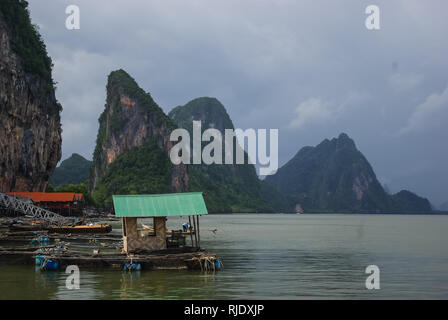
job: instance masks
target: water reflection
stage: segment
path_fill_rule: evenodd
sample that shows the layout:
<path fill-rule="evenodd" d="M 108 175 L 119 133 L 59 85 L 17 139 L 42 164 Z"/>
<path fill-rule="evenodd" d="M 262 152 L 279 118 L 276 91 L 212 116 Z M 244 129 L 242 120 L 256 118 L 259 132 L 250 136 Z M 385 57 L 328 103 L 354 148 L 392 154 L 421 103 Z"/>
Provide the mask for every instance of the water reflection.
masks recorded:
<path fill-rule="evenodd" d="M 354 215 L 326 216 L 218 215 L 201 219 L 201 244 L 221 257 L 224 264 L 224 271 L 213 273 L 180 270 L 127 272 L 107 269 L 81 269 L 81 290 L 68 290 L 65 285 L 67 275 L 63 272 L 41 272 L 29 266 L 0 265 L 0 299 L 258 299 L 337 298 L 448 298 L 448 260 L 445 249 L 448 245 L 448 236 L 445 231 L 448 224 L 448 217 L 423 216 L 410 218 L 406 216 L 358 216 Z M 364 284 L 366 278 L 365 267 L 371 264 L 377 264 L 381 270 L 381 290 L 375 291 L 366 290 Z M 173 228 L 182 224 L 182 219 L 170 219 Z M 218 228 L 216 235 L 206 230 Z M 427 236 L 418 237 L 421 232 Z"/>

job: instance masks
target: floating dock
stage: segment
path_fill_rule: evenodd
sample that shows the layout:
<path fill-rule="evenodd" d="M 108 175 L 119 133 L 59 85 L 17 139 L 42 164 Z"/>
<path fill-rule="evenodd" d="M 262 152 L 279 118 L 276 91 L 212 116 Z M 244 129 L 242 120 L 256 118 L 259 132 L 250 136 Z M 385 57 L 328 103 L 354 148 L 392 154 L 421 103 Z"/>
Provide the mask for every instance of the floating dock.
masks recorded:
<path fill-rule="evenodd" d="M 9 230 L 0 233 L 0 263 L 38 264 L 42 270 L 58 270 L 70 265 L 81 267 L 107 267 L 130 271 L 170 269 L 187 269 L 209 271 L 221 270 L 223 265 L 220 259 L 200 248 L 199 215 L 208 214 L 202 194 L 198 192 L 187 193 L 150 195 L 127 195 L 113 196 L 115 216 L 121 218 L 122 226 L 122 235 L 109 234 L 112 226 L 105 224 L 95 229 L 95 234 L 72 232 L 76 228 L 91 230 L 90 226 L 67 226 L 67 219 L 49 211 L 12 196 L 0 193 L 1 206 L 10 208 L 29 216 L 40 219 L 53 227 L 42 230 L 29 230 L 23 226 L 15 231 Z M 184 223 L 181 230 L 166 230 L 166 219 L 173 216 L 188 217 L 188 223 Z M 153 226 L 142 225 L 144 229 L 138 229 L 138 218 L 153 218 Z M 1 221 L 5 228 L 12 225 L 6 221 Z M 186 239 L 189 235 L 191 246 L 186 246 Z"/>
<path fill-rule="evenodd" d="M 30 231 L 12 232 L 5 228 L 0 229 L 0 264 L 19 264 L 36 265 L 36 257 L 44 257 L 58 262 L 59 269 L 63 270 L 70 265 L 76 265 L 81 268 L 108 268 L 120 270 L 125 270 L 127 265 L 139 265 L 139 270 L 167 270 L 180 269 L 211 271 L 220 269 L 222 263 L 216 256 L 202 249 L 190 246 L 185 246 L 149 252 L 140 252 L 132 254 L 122 253 L 123 245 L 122 236 L 115 234 L 54 234 L 46 232 L 34 232 Z"/>
<path fill-rule="evenodd" d="M 77 265 L 78 267 L 99 268 L 109 268 L 123 270 L 126 264 L 140 264 L 142 270 L 168 270 L 179 269 L 202 270 L 206 271 L 215 268 L 208 261 L 213 263 L 218 260 L 216 256 L 203 250 L 197 250 L 193 248 L 185 248 L 173 250 L 169 249 L 159 252 L 129 256 L 125 254 L 99 254 L 93 255 L 72 253 L 68 252 L 56 254 L 51 253 L 51 249 L 55 248 L 55 246 L 43 246 L 38 249 L 34 248 L 12 247 L 0 247 L 0 263 L 28 264 L 31 265 L 35 264 L 36 256 L 42 256 L 41 248 L 46 249 L 50 249 L 48 254 L 44 254 L 46 258 L 58 261 L 60 268 L 64 269 L 68 265 Z"/>

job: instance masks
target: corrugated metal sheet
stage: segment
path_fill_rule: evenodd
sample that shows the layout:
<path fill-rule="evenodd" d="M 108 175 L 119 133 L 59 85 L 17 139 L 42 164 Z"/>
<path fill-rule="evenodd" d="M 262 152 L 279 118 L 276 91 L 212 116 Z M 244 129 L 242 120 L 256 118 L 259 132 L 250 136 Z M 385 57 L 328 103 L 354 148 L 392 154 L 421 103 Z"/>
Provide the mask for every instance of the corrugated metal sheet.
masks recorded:
<path fill-rule="evenodd" d="M 153 217 L 199 215 L 208 214 L 206 206 L 201 192 L 192 192 L 190 193 L 153 194 L 141 195 L 114 195 L 113 200 L 115 211 L 115 215 L 118 217 Z"/>
<path fill-rule="evenodd" d="M 77 200 L 81 200 L 83 194 L 67 193 L 56 193 L 34 192 L 8 192 L 8 195 L 10 195 L 27 198 L 31 198 L 35 203 L 44 202 L 72 202 Z"/>

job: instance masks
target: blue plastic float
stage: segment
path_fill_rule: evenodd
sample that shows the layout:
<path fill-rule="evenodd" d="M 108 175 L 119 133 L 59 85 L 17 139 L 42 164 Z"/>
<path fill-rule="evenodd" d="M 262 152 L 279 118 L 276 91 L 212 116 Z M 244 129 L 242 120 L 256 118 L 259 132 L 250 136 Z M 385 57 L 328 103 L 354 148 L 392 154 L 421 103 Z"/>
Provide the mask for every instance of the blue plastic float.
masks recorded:
<path fill-rule="evenodd" d="M 141 264 L 137 263 L 128 263 L 124 264 L 124 268 L 123 266 L 124 271 L 140 271 L 142 267 L 141 268 Z"/>
<path fill-rule="evenodd" d="M 57 260 L 49 259 L 45 259 L 40 266 L 41 270 L 58 270 L 59 266 L 59 262 Z"/>

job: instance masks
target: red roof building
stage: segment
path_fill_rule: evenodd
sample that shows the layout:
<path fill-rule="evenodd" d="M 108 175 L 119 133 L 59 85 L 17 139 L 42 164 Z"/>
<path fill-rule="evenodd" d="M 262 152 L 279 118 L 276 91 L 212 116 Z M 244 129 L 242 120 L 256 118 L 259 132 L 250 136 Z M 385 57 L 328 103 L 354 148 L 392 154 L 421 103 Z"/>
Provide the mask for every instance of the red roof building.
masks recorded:
<path fill-rule="evenodd" d="M 8 195 L 22 197 L 26 198 L 30 198 L 36 203 L 47 202 L 45 203 L 52 202 L 69 202 L 82 201 L 83 195 L 82 193 L 74 193 L 70 192 L 64 193 L 57 193 L 35 192 L 8 192 Z"/>

